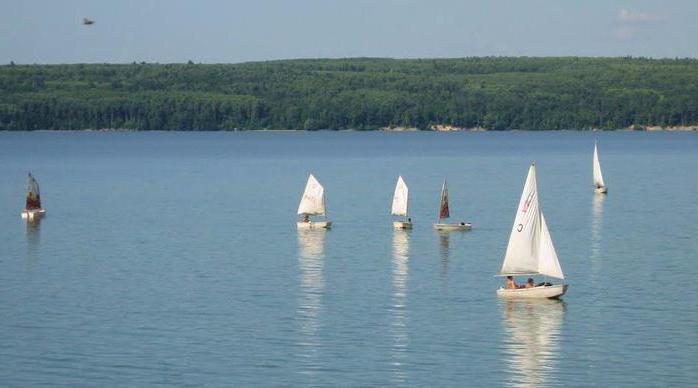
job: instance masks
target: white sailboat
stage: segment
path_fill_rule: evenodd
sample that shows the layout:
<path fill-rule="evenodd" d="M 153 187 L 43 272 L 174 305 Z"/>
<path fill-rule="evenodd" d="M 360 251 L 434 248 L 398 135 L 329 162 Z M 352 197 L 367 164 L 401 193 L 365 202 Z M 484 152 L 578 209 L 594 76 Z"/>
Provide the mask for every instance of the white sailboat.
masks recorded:
<path fill-rule="evenodd" d="M 593 176 L 594 192 L 598 194 L 606 194 L 608 191 L 608 187 L 605 185 L 598 156 L 597 144 L 595 141 L 593 156 Z"/>
<path fill-rule="evenodd" d="M 565 279 L 542 211 L 539 206 L 536 177 L 535 162 L 530 167 L 517 211 L 502 267 L 497 276 L 530 276 L 541 275 L 559 279 Z M 558 284 L 554 285 L 544 282 L 529 288 L 499 288 L 496 293 L 501 297 L 528 298 L 560 298 L 566 291 L 568 286 L 564 284 Z"/>
<path fill-rule="evenodd" d="M 446 180 L 444 180 L 441 191 L 438 218 L 437 223 L 434 224 L 434 228 L 438 230 L 447 231 L 455 231 L 470 230 L 472 226 L 470 223 L 463 222 L 455 223 L 448 223 L 442 222 L 450 217 L 448 190 Z"/>
<path fill-rule="evenodd" d="M 310 174 L 307 181 L 306 186 L 299 205 L 297 213 L 299 215 L 299 219 L 296 226 L 301 229 L 325 229 L 330 228 L 332 223 L 326 219 L 326 210 L 324 188 L 314 176 Z M 310 219 L 310 216 L 322 216 L 325 220 L 314 221 Z"/>
<path fill-rule="evenodd" d="M 27 188 L 26 201 L 25 208 L 22 210 L 21 217 L 28 220 L 33 220 L 42 216 L 47 212 L 42 208 L 39 187 L 38 183 L 30 172 L 27 179 Z"/>
<path fill-rule="evenodd" d="M 403 176 L 399 176 L 396 185 L 393 197 L 391 214 L 395 216 L 400 216 L 404 217 L 404 220 L 398 221 L 393 221 L 393 229 L 411 229 L 412 227 L 411 219 L 408 215 L 408 196 L 409 190 L 402 177 Z"/>

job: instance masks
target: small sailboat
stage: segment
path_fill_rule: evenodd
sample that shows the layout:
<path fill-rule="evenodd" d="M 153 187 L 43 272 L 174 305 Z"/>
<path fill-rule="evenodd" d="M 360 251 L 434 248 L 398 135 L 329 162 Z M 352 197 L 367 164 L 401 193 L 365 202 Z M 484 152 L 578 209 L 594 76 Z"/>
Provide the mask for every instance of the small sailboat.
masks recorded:
<path fill-rule="evenodd" d="M 541 275 L 559 279 L 565 279 L 545 220 L 538 199 L 535 162 L 530 167 L 517 211 L 502 267 L 497 276 L 507 276 L 508 278 L 516 276 L 532 276 Z M 544 282 L 529 288 L 522 287 L 512 288 L 501 288 L 496 291 L 498 296 L 508 298 L 558 298 L 565 294 L 568 286 L 564 284 L 552 284 Z"/>
<path fill-rule="evenodd" d="M 441 191 L 440 199 L 440 203 L 437 223 L 434 224 L 434 228 L 438 230 L 447 231 L 454 231 L 471 230 L 471 224 L 466 222 L 452 223 L 444 223 L 443 221 L 450 217 L 448 190 L 446 180 L 444 180 Z"/>
<path fill-rule="evenodd" d="M 604 182 L 599 160 L 598 155 L 597 144 L 595 141 L 593 156 L 593 176 L 594 192 L 598 194 L 605 194 L 608 192 L 608 188 Z"/>
<path fill-rule="evenodd" d="M 43 216 L 46 212 L 41 205 L 41 199 L 40 195 L 39 186 L 37 182 L 30 172 L 27 179 L 27 186 L 26 203 L 25 207 L 22 211 L 21 215 L 23 219 L 32 220 L 39 217 Z"/>
<path fill-rule="evenodd" d="M 393 229 L 411 229 L 412 227 L 411 219 L 408 215 L 408 188 L 403 179 L 402 176 L 399 176 L 396 185 L 393 197 L 391 214 L 395 216 L 400 216 L 404 217 L 404 220 L 398 221 L 393 221 Z"/>
<path fill-rule="evenodd" d="M 324 188 L 314 176 L 310 174 L 307 181 L 305 189 L 298 208 L 297 214 L 300 216 L 296 226 L 301 229 L 327 229 L 331 227 L 332 222 L 328 221 L 326 215 L 326 210 Z M 310 216 L 322 216 L 325 220 L 314 221 L 310 219 Z"/>

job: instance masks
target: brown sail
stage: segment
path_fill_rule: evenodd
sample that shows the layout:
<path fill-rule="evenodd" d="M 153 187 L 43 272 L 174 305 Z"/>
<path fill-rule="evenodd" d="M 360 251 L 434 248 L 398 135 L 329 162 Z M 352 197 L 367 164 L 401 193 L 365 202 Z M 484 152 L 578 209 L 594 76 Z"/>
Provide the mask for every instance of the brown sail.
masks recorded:
<path fill-rule="evenodd" d="M 41 200 L 40 195 L 39 186 L 37 182 L 29 172 L 27 183 L 26 210 L 41 209 Z"/>
<path fill-rule="evenodd" d="M 446 181 L 444 181 L 442 188 L 441 195 L 439 213 L 439 219 L 443 219 L 451 217 L 450 216 L 448 198 L 448 190 L 446 185 Z"/>

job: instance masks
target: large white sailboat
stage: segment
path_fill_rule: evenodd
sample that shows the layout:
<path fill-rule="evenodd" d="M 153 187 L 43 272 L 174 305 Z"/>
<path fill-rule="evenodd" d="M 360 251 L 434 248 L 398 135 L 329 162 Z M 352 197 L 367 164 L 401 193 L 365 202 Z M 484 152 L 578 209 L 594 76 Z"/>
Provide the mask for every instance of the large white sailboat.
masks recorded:
<path fill-rule="evenodd" d="M 540 275 L 560 279 L 565 279 L 542 211 L 539 207 L 537 188 L 535 162 L 530 167 L 522 194 L 509 240 L 503 264 L 497 276 L 505 276 L 513 278 L 515 276 L 533 276 Z M 513 288 L 503 287 L 497 290 L 498 296 L 509 298 L 560 298 L 566 291 L 568 286 L 564 284 L 551 284 L 544 282 L 538 285 L 524 286 Z"/>
<path fill-rule="evenodd" d="M 594 192 L 598 194 L 605 194 L 608 192 L 608 188 L 604 182 L 598 155 L 597 144 L 595 141 L 593 156 L 593 176 Z"/>
<path fill-rule="evenodd" d="M 441 231 L 453 231 L 470 230 L 472 226 L 470 223 L 463 222 L 453 223 L 447 223 L 443 222 L 450 217 L 449 201 L 448 190 L 446 180 L 444 180 L 441 191 L 439 208 L 438 217 L 437 223 L 434 224 L 434 228 Z"/>
<path fill-rule="evenodd" d="M 327 221 L 324 188 L 314 176 L 310 174 L 307 181 L 306 186 L 299 205 L 297 213 L 299 215 L 299 219 L 297 223 L 297 227 L 303 229 L 326 229 L 331 227 L 331 221 Z M 311 220 L 309 216 L 320 216 L 325 218 L 322 220 Z"/>
<path fill-rule="evenodd" d="M 47 212 L 42 208 L 39 187 L 38 183 L 30 172 L 27 179 L 27 186 L 26 203 L 24 208 L 21 213 L 21 218 L 29 220 L 33 220 L 42 216 Z"/>
<path fill-rule="evenodd" d="M 404 217 L 404 219 L 399 221 L 393 221 L 393 229 L 411 229 L 412 227 L 411 219 L 408 215 L 408 197 L 409 191 L 407 186 L 402 177 L 403 176 L 399 176 L 396 185 L 393 197 L 391 214 L 395 216 Z"/>

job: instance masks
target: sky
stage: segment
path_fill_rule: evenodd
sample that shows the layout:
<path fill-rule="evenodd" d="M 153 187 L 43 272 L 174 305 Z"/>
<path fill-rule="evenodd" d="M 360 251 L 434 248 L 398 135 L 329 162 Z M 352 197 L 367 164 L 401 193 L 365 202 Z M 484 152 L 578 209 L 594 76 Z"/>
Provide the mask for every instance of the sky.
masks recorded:
<path fill-rule="evenodd" d="M 0 0 L 0 63 L 115 63 L 148 62 L 169 63 L 193 61 L 197 63 L 226 63 L 301 58 L 385 57 L 400 58 L 425 58 L 487 56 L 601 56 L 698 57 L 698 0 L 483 0 L 479 1 L 461 0 L 189 0 Z M 82 24 L 83 16 L 94 20 L 95 24 L 88 26 Z"/>

